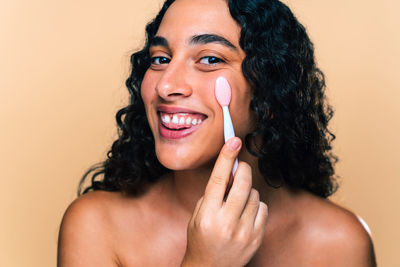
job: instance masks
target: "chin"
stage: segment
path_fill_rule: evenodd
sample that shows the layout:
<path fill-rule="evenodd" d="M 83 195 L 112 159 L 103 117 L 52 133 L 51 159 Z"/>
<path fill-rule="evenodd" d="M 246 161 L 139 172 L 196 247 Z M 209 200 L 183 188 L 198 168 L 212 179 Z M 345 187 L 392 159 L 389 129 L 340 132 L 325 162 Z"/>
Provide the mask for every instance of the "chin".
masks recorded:
<path fill-rule="evenodd" d="M 194 162 L 193 157 L 194 156 L 185 155 L 186 153 L 183 155 L 178 155 L 177 151 L 171 152 L 173 151 L 169 151 L 169 154 L 164 151 L 160 152 L 156 150 L 157 157 L 160 163 L 164 166 L 169 169 L 179 171 L 177 170 L 182 170 L 193 169 Z"/>
<path fill-rule="evenodd" d="M 171 170 L 178 171 L 188 170 L 192 170 L 208 164 L 213 160 L 215 160 L 215 155 L 208 155 L 209 153 L 199 150 L 193 151 L 195 150 L 188 150 L 181 148 L 182 149 L 170 150 L 169 149 L 168 154 L 165 150 L 161 151 L 163 149 L 157 150 L 156 148 L 156 154 L 159 161 L 163 166 Z"/>
<path fill-rule="evenodd" d="M 171 170 L 176 171 L 181 171 L 185 170 L 194 169 L 199 166 L 197 166 L 192 162 L 188 162 L 188 160 L 186 159 L 178 159 L 170 157 L 158 157 L 158 159 L 163 166 Z"/>

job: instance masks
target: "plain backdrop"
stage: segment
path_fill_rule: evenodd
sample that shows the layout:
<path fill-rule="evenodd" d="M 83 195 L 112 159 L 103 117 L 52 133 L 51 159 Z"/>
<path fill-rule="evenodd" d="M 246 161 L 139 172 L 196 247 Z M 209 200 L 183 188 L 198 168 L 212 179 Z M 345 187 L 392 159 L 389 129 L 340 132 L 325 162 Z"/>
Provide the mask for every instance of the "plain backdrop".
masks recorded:
<path fill-rule="evenodd" d="M 116 135 L 115 112 L 127 103 L 127 93 L 124 84 L 129 72 L 129 55 L 144 43 L 144 25 L 158 12 L 160 0 L 122 0 L 118 1 L 92 0 L 2 0 L 0 10 L 0 214 L 0 266 L 55 266 L 58 229 L 64 210 L 76 196 L 77 182 L 90 165 L 102 160 Z M 400 66 L 400 21 L 398 17 L 400 2 L 393 0 L 341 0 L 331 1 L 309 0 L 289 0 L 286 1 L 306 28 L 315 44 L 318 65 L 326 73 L 329 99 L 336 111 L 331 127 L 337 138 L 333 145 L 340 160 L 337 166 L 337 173 L 340 177 L 341 188 L 332 199 L 363 217 L 371 228 L 379 266 L 399 266 L 400 214 L 399 130 Z"/>

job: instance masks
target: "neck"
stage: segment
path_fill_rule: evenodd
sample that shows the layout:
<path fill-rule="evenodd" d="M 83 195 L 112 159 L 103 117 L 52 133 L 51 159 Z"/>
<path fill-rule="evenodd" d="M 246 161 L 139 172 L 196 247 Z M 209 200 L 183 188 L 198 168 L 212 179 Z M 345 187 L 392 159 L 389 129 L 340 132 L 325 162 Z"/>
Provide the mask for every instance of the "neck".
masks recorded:
<path fill-rule="evenodd" d="M 211 163 L 193 170 L 174 171 L 170 177 L 171 187 L 173 194 L 176 199 L 178 205 L 185 210 L 188 214 L 192 214 L 197 201 L 204 195 L 205 189 L 212 171 L 215 161 Z M 283 193 L 287 190 L 283 187 L 277 189 L 270 186 L 266 183 L 264 178 L 259 171 L 257 158 L 251 155 L 244 146 L 239 156 L 239 161 L 243 161 L 249 164 L 252 168 L 252 181 L 253 185 L 252 187 L 259 191 L 260 196 L 260 200 L 264 202 L 269 206 L 269 211 L 276 203 L 283 202 L 276 200 L 282 199 Z"/>

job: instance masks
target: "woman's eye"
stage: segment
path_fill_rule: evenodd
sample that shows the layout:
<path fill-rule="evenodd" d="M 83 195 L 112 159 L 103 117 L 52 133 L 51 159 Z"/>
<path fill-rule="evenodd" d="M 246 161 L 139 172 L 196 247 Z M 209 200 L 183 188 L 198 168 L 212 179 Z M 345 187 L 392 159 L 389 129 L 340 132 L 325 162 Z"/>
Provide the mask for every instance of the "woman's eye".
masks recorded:
<path fill-rule="evenodd" d="M 159 56 L 157 57 L 152 57 L 151 60 L 151 64 L 155 65 L 168 64 L 170 61 L 171 60 L 165 57 L 161 57 Z"/>
<path fill-rule="evenodd" d="M 207 57 L 202 57 L 199 62 L 202 64 L 211 65 L 216 65 L 218 63 L 224 62 L 223 60 L 217 57 L 211 56 L 205 56 Z"/>

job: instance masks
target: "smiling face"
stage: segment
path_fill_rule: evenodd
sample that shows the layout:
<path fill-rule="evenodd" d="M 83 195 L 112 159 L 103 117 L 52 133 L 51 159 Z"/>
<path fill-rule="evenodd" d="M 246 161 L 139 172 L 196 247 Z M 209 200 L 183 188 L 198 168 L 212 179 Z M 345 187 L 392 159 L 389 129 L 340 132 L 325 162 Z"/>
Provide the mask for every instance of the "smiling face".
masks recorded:
<path fill-rule="evenodd" d="M 182 170 L 193 169 L 209 163 L 215 159 L 224 143 L 223 134 L 223 119 L 222 110 L 215 97 L 215 81 L 220 76 L 226 77 L 230 84 L 232 91 L 232 99 L 229 107 L 236 135 L 242 138 L 253 129 L 251 115 L 249 108 L 251 97 L 251 90 L 241 71 L 241 64 L 245 56 L 239 45 L 240 27 L 232 18 L 225 0 L 177 0 L 168 9 L 151 44 L 150 55 L 152 62 L 144 77 L 141 88 L 141 93 L 145 106 L 148 119 L 155 141 L 156 153 L 159 160 L 166 167 L 175 170 Z"/>

